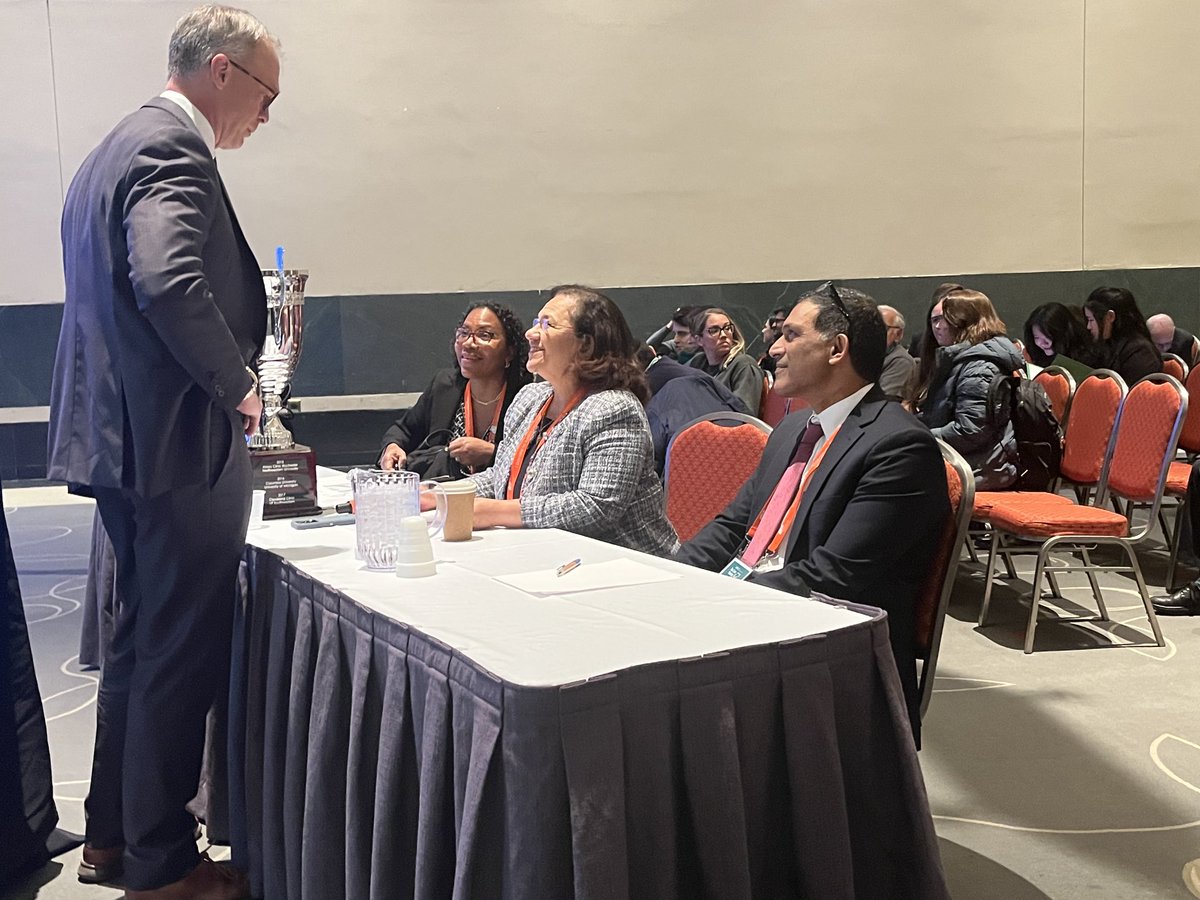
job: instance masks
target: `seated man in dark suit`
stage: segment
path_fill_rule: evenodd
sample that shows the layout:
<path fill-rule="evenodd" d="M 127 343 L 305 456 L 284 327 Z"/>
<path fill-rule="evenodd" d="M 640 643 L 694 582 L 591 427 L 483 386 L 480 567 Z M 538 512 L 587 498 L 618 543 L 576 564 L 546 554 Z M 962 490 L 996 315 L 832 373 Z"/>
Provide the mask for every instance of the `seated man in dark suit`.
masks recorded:
<path fill-rule="evenodd" d="M 1161 313 L 1150 316 L 1147 320 L 1147 326 L 1156 347 L 1164 354 L 1170 353 L 1180 357 L 1189 368 L 1194 367 L 1200 355 L 1200 339 L 1186 330 L 1176 327 L 1174 321 L 1169 315 Z"/>
<path fill-rule="evenodd" d="M 802 595 L 818 592 L 834 598 L 881 607 L 888 612 L 891 641 L 915 734 L 918 728 L 915 659 L 915 601 L 949 509 L 944 465 L 931 433 L 898 404 L 886 399 L 876 384 L 885 352 L 885 326 L 873 300 L 863 293 L 828 285 L 801 298 L 784 323 L 782 339 L 771 348 L 776 361 L 776 390 L 812 408 L 815 415 L 794 414 L 784 419 L 771 435 L 757 469 L 726 510 L 677 552 L 678 560 Z"/>
<path fill-rule="evenodd" d="M 652 348 L 644 343 L 638 351 L 638 360 L 645 369 L 651 397 L 645 409 L 652 436 L 657 469 L 660 475 L 663 471 L 667 446 L 682 427 L 703 415 L 722 412 L 749 414 L 744 402 L 725 386 L 706 373 L 664 356 L 658 356 Z"/>

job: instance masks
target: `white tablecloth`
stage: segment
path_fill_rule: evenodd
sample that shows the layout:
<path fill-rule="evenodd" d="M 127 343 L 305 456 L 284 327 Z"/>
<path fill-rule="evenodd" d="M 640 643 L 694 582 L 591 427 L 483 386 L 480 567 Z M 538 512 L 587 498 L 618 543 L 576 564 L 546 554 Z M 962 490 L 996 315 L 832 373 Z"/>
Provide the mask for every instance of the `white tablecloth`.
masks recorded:
<path fill-rule="evenodd" d="M 297 530 L 285 519 L 251 527 L 247 542 L 276 553 L 316 580 L 335 587 L 359 603 L 445 643 L 505 681 L 526 686 L 564 685 L 642 664 L 695 657 L 748 646 L 774 643 L 830 632 L 867 621 L 862 613 L 744 582 L 558 530 L 479 530 L 470 542 L 448 544 L 435 536 L 433 546 L 438 563 L 435 577 L 399 580 L 391 572 L 370 570 L 354 557 L 354 525 Z M 671 580 L 553 595 L 527 593 L 495 580 L 502 576 L 553 568 L 578 557 L 591 571 L 614 560 L 632 559 L 669 575 Z M 350 498 L 346 474 L 322 468 L 319 472 L 320 503 L 328 507 Z M 562 578 L 564 588 L 570 588 L 573 572 Z"/>

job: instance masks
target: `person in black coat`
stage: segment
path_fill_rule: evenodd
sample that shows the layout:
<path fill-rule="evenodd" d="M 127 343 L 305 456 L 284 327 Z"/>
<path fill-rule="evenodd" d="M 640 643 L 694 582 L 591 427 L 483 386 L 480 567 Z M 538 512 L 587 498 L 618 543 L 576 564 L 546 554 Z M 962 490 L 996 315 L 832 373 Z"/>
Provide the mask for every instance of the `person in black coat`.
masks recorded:
<path fill-rule="evenodd" d="M 1162 371 L 1162 357 L 1152 340 L 1144 318 L 1131 292 L 1124 288 L 1102 287 L 1092 291 L 1083 306 L 1088 329 L 1099 343 L 1100 364 L 1117 372 L 1130 387 L 1145 376 Z"/>
<path fill-rule="evenodd" d="M 653 441 L 657 472 L 663 473 L 667 447 L 681 428 L 701 416 L 712 413 L 731 412 L 749 414 L 742 400 L 710 375 L 666 357 L 655 356 L 652 349 L 644 344 L 638 354 L 638 361 L 645 366 L 651 397 L 645 408 L 647 418 Z"/>
<path fill-rule="evenodd" d="M 4 509 L 2 489 L 0 485 L 0 848 L 0 891 L 13 884 L 19 878 L 41 867 L 53 856 L 80 845 L 82 838 L 57 829 L 58 813 L 53 798 L 53 785 L 46 725 Z"/>
<path fill-rule="evenodd" d="M 804 596 L 816 591 L 837 599 L 879 606 L 887 611 L 892 648 L 915 735 L 920 731 L 914 654 L 916 599 L 950 508 L 944 464 L 932 435 L 898 404 L 886 399 L 875 383 L 882 369 L 886 331 L 874 301 L 861 292 L 829 286 L 801 298 L 783 325 L 783 337 L 771 349 L 776 361 L 776 390 L 811 407 L 822 432 L 806 465 L 814 469 L 801 494 L 792 527 L 779 532 L 777 550 L 747 562 L 753 582 Z M 748 529 L 767 505 L 812 422 L 806 413 L 788 415 L 770 436 L 757 469 L 726 509 L 677 552 L 677 560 L 718 572 L 749 552 Z"/>
<path fill-rule="evenodd" d="M 503 433 L 504 417 L 518 390 L 531 379 L 526 367 L 528 345 L 521 325 L 510 308 L 487 300 L 470 305 L 454 333 L 455 368 L 439 370 L 413 407 L 403 413 L 383 435 L 378 466 L 386 470 L 402 468 L 417 472 L 423 478 L 460 478 L 490 466 Z"/>
<path fill-rule="evenodd" d="M 977 490 L 1002 490 L 1017 483 L 1019 472 L 1019 453 L 1011 421 L 997 421 L 989 410 L 989 392 L 996 375 L 1009 374 L 1024 367 L 1023 355 L 1006 336 L 1005 327 L 986 294 L 960 287 L 947 293 L 930 308 L 913 398 L 919 419 L 939 438 L 961 453 L 974 471 Z"/>

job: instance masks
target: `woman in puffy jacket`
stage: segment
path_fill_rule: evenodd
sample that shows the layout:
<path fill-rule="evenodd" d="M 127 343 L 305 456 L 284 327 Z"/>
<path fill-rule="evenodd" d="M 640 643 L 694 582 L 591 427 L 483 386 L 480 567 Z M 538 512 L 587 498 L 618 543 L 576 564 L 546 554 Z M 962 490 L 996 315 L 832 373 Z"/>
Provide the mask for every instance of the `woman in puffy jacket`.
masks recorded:
<path fill-rule="evenodd" d="M 986 294 L 965 288 L 957 288 L 937 297 L 929 312 L 912 397 L 919 417 L 936 436 L 961 453 L 974 470 L 977 490 L 1000 490 L 1017 483 L 1019 456 L 1012 425 L 1006 418 L 999 421 L 988 410 L 989 391 L 996 375 L 1013 373 L 1024 366 L 1023 356 L 1006 334 L 1006 328 Z"/>

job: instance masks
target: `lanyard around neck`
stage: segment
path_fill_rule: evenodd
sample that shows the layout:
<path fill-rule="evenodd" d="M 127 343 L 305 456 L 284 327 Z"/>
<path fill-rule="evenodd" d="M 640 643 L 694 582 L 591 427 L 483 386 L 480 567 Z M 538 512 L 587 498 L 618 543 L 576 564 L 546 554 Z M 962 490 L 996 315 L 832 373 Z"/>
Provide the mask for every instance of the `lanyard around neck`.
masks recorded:
<path fill-rule="evenodd" d="M 523 481 L 523 473 L 534 457 L 545 443 L 550 434 L 587 395 L 586 389 L 580 388 L 554 420 L 544 427 L 542 424 L 555 397 L 552 392 L 534 416 L 515 452 L 510 468 L 506 495 L 506 499 L 516 499 L 520 492 L 518 481 Z"/>
<path fill-rule="evenodd" d="M 507 385 L 503 386 L 496 399 L 492 419 L 487 432 L 483 435 L 477 435 L 475 431 L 472 386 L 468 381 L 464 394 L 464 408 L 465 428 L 468 437 L 479 437 L 491 441 L 497 432 L 500 419 L 500 415 L 507 389 Z"/>
<path fill-rule="evenodd" d="M 764 556 L 776 554 L 793 525 L 807 487 L 840 430 L 840 425 L 827 439 L 807 463 L 795 496 L 788 508 L 775 534 L 767 546 Z M 769 497 L 747 532 L 747 540 L 752 539 L 770 502 Z"/>

